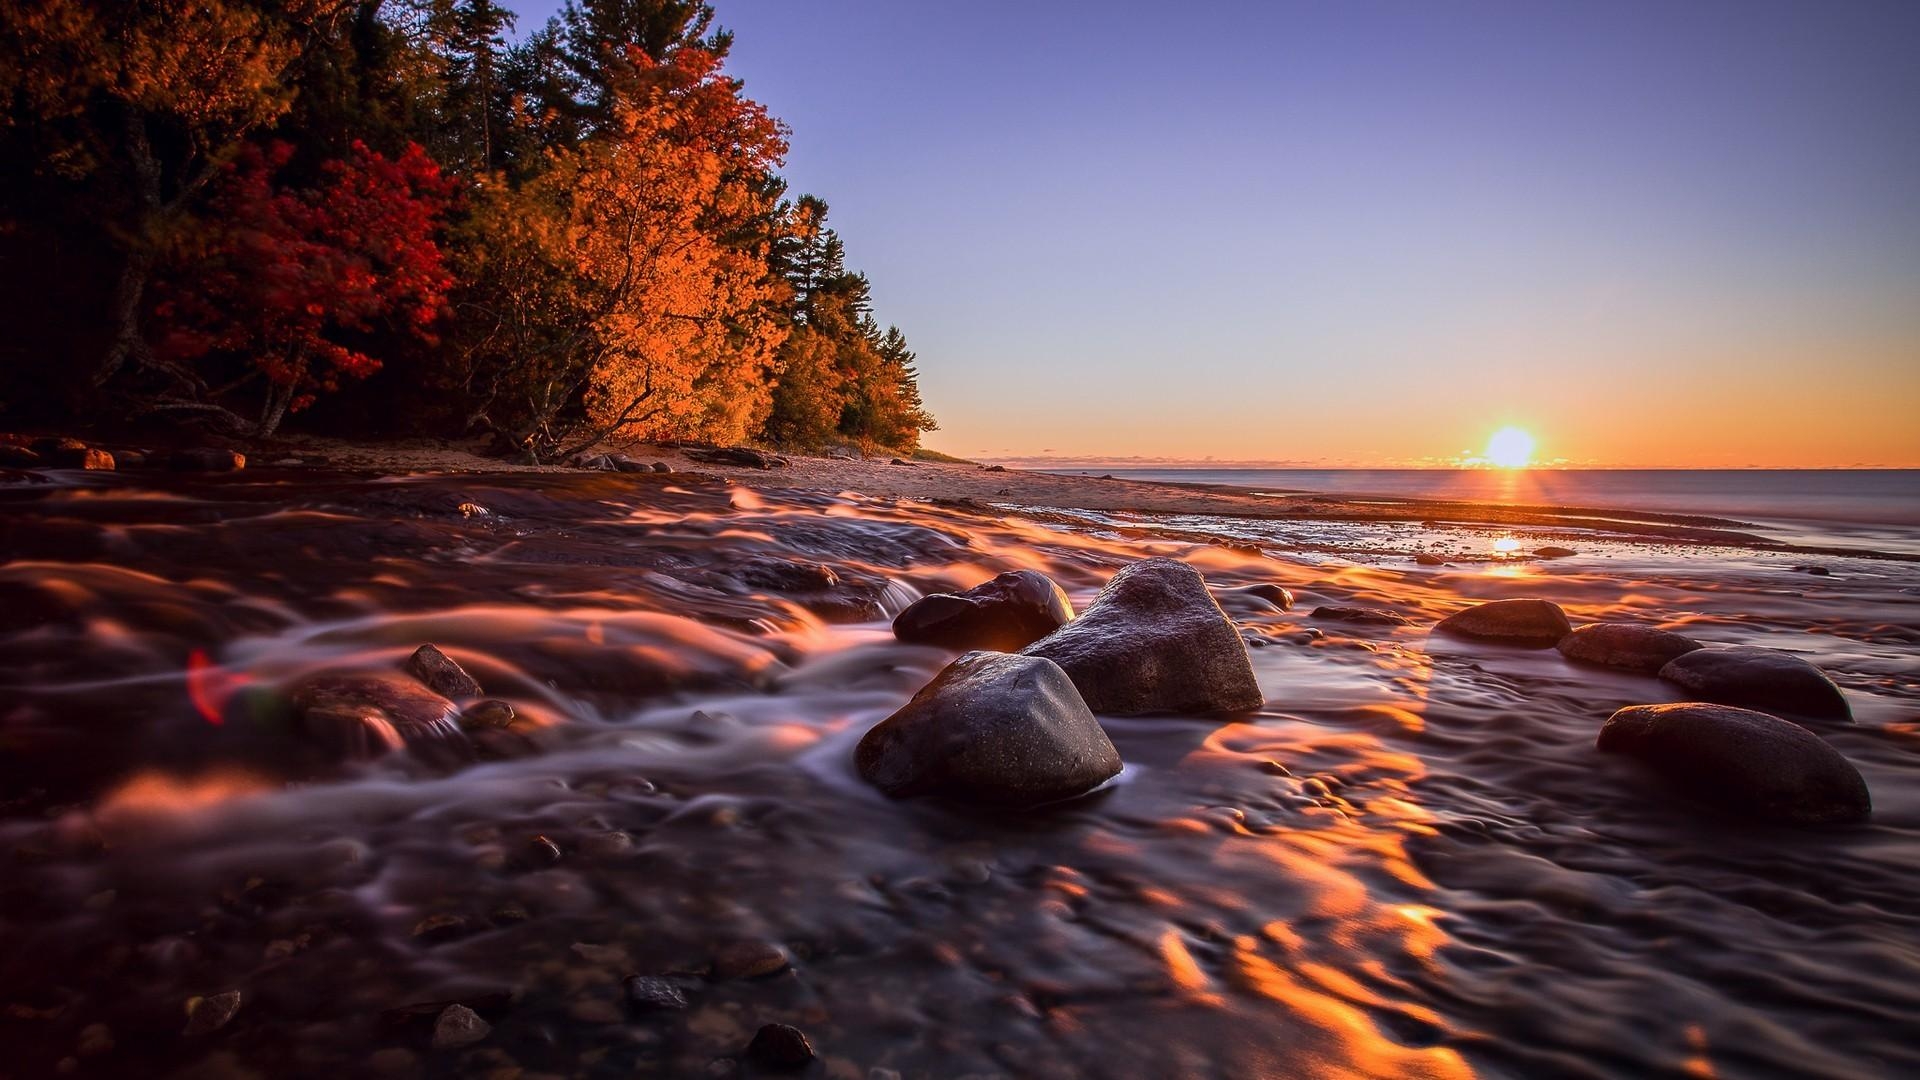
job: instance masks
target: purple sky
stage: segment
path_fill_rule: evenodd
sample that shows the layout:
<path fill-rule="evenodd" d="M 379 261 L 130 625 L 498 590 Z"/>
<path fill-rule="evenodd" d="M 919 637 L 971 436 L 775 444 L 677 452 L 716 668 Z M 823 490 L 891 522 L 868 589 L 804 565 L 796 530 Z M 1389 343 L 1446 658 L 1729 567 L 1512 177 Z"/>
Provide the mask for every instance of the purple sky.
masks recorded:
<path fill-rule="evenodd" d="M 928 444 L 966 456 L 1053 454 L 1386 465 L 1456 457 L 1508 423 L 1534 432 L 1542 458 L 1625 465 L 1920 464 L 1920 2 L 1127 4 L 717 1 L 720 22 L 737 33 L 730 69 L 792 129 L 791 186 L 827 198 L 853 265 L 871 274 L 879 317 L 899 324 L 920 353 L 925 395 L 944 425 Z M 522 0 L 523 33 L 559 5 Z"/>

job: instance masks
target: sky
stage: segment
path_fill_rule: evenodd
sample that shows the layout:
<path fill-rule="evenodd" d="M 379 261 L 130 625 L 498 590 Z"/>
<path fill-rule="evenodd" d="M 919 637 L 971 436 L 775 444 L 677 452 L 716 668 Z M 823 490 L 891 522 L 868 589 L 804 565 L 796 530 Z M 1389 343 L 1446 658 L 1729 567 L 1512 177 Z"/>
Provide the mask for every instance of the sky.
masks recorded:
<path fill-rule="evenodd" d="M 919 355 L 922 393 L 941 424 L 925 444 L 965 457 L 1115 464 L 1172 462 L 1357 468 L 1441 464 L 1480 454 L 1495 430 L 1518 426 L 1536 439 L 1536 461 L 1619 467 L 1920 467 L 1920 2 L 1425 3 L 901 3 L 896 0 L 714 0 L 720 24 L 736 32 L 728 69 L 791 128 L 790 189 L 826 198 L 853 267 L 870 275 L 877 318 L 900 326 Z M 519 0 L 523 33 L 560 5 Z"/>

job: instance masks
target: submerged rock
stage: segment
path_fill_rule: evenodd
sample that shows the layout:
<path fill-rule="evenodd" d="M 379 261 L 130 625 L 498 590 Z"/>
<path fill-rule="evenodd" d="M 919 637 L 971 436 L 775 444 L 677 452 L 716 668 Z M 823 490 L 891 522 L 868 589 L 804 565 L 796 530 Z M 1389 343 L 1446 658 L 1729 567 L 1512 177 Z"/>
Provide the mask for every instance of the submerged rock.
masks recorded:
<path fill-rule="evenodd" d="M 1027 655 L 1053 660 L 1065 671 L 1090 709 L 1113 716 L 1161 712 L 1226 712 L 1258 708 L 1264 700 L 1239 633 L 1193 568 L 1171 559 L 1155 558 L 1128 565 L 1113 577 L 1084 614 L 1025 650 Z"/>
<path fill-rule="evenodd" d="M 471 1008 L 460 1004 L 447 1005 L 435 1022 L 431 1045 L 436 1049 L 449 1049 L 467 1046 L 485 1039 L 493 1028 Z"/>
<path fill-rule="evenodd" d="M 400 676 L 336 675 L 314 677 L 296 687 L 291 696 L 304 733 L 343 758 L 369 758 L 402 748 L 433 764 L 450 765 L 472 761 L 474 754 L 457 721 L 452 702 L 420 684 Z"/>
<path fill-rule="evenodd" d="M 856 748 L 855 763 L 862 777 L 891 796 L 942 795 L 976 802 L 1027 805 L 1067 798 L 1089 790 L 1121 771 L 1120 756 L 1067 675 L 1053 661 L 1039 657 L 972 651 L 950 664 L 903 707 L 868 731 Z"/>
<path fill-rule="evenodd" d="M 759 978 L 786 970 L 791 962 L 785 951 L 773 943 L 757 940 L 741 940 L 722 945 L 712 957 L 712 969 L 715 976 L 722 979 L 742 979 Z"/>
<path fill-rule="evenodd" d="M 1277 609 L 1283 611 L 1290 610 L 1296 600 L 1290 590 L 1274 583 L 1258 583 L 1237 588 L 1216 590 L 1214 596 L 1224 609 L 1235 610 L 1244 613 L 1256 613 Z"/>
<path fill-rule="evenodd" d="M 431 643 L 421 645 L 407 660 L 406 669 L 417 679 L 438 694 L 455 699 L 480 697 L 484 692 L 479 683 L 457 663 Z"/>
<path fill-rule="evenodd" d="M 803 1032 L 789 1025 L 781 1024 L 767 1024 L 760 1028 L 749 1045 L 747 1053 L 752 1060 L 763 1067 L 779 1070 L 797 1070 L 808 1065 L 815 1057 L 814 1051 Z"/>
<path fill-rule="evenodd" d="M 1757 647 L 1735 646 L 1694 651 L 1678 657 L 1659 670 L 1659 676 L 1688 690 L 1706 701 L 1755 709 L 1788 719 L 1852 723 L 1851 709 L 1838 686 L 1817 667 L 1794 654 Z"/>
<path fill-rule="evenodd" d="M 626 1000 L 629 1007 L 636 1012 L 685 1009 L 689 1003 L 683 991 L 667 980 L 656 976 L 632 975 L 623 980 Z"/>
<path fill-rule="evenodd" d="M 1463 636 L 1538 647 L 1553 646 L 1573 630 L 1564 612 L 1554 603 L 1541 599 L 1510 599 L 1483 603 L 1454 614 L 1437 624 L 1436 631 Z"/>
<path fill-rule="evenodd" d="M 1868 789 L 1857 770 L 1825 741 L 1798 725 L 1761 712 L 1703 703 L 1631 706 L 1616 711 L 1603 726 L 1596 744 L 1601 751 L 1623 753 L 1648 763 L 1684 793 L 1764 820 L 1805 823 L 1851 822 L 1866 819 L 1872 810 Z"/>
<path fill-rule="evenodd" d="M 1534 550 L 1535 557 L 1550 559 L 1570 557 L 1579 554 L 1573 549 L 1561 546 L 1546 546 Z"/>
<path fill-rule="evenodd" d="M 903 642 L 935 645 L 960 650 L 980 649 L 1011 652 L 1031 644 L 1074 619 L 1074 608 L 1065 593 L 1051 578 L 1030 569 L 1007 572 L 964 592 L 933 594 L 915 601 L 896 617 L 891 625 L 896 638 Z"/>
<path fill-rule="evenodd" d="M 1396 612 L 1385 609 L 1343 605 L 1323 605 L 1315 608 L 1310 614 L 1311 618 L 1322 621 L 1380 625 L 1410 625 L 1412 620 Z"/>
<path fill-rule="evenodd" d="M 244 1001 L 239 991 L 228 991 L 221 993 L 190 999 L 187 1006 L 188 1020 L 183 1033 L 188 1036 L 200 1036 L 209 1034 L 226 1026 L 237 1013 Z"/>
<path fill-rule="evenodd" d="M 1557 649 L 1571 660 L 1654 674 L 1676 657 L 1704 647 L 1701 643 L 1682 635 L 1639 624 L 1618 622 L 1587 623 L 1575 628 L 1558 642 Z"/>

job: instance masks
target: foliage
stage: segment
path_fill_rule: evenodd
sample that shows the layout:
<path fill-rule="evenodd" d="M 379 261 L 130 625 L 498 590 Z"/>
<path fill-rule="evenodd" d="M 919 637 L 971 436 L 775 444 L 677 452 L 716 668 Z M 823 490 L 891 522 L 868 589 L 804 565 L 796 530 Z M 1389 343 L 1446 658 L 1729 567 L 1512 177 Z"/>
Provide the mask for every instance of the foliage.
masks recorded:
<path fill-rule="evenodd" d="M 452 283 L 435 238 L 452 186 L 417 144 L 392 161 L 356 142 L 348 158 L 324 163 L 319 187 L 288 189 L 275 182 L 294 154 L 286 143 L 246 149 L 211 199 L 200 242 L 169 278 L 155 313 L 163 329 L 158 356 L 185 385 L 147 407 L 154 410 L 225 411 L 207 398 L 223 396 L 193 365 L 226 359 L 229 391 L 264 375 L 263 407 L 253 431 L 270 436 L 288 410 L 299 411 L 321 390 L 337 390 L 343 379 L 365 379 L 380 363 L 361 349 L 360 341 L 383 322 L 429 342 L 446 308 L 445 295 Z"/>
<path fill-rule="evenodd" d="M 76 409 L 94 417 L 158 415 L 267 433 L 321 395 L 413 402 L 393 414 L 446 420 L 449 431 L 491 430 L 511 449 L 546 460 L 606 437 L 684 437 L 819 446 L 840 441 L 909 451 L 930 427 L 904 337 L 872 319 L 866 277 L 849 271 L 820 199 L 784 200 L 785 129 L 723 69 L 731 39 L 703 0 L 578 0 L 510 46 L 513 13 L 496 0 L 17 0 L 0 23 L 0 150 L 12 166 L 0 180 L 0 267 L 25 267 L 62 257 L 87 279 L 59 290 L 8 280 L 7 301 L 29 311 L 40 296 L 73 344 L 106 327 L 81 364 Z"/>

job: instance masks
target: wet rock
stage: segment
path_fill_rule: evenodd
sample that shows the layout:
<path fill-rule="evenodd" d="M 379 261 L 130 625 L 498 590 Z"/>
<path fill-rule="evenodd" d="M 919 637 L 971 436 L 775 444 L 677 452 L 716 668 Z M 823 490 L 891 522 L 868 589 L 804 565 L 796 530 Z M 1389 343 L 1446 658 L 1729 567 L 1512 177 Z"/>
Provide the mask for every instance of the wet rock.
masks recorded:
<path fill-rule="evenodd" d="M 543 868 L 557 864 L 563 857 L 562 849 L 552 839 L 544 835 L 536 835 L 528 839 L 521 847 L 517 855 L 516 862 L 523 867 L 533 869 Z"/>
<path fill-rule="evenodd" d="M 226 1026 L 239 1010 L 243 1002 L 241 993 L 237 991 L 228 991 L 222 993 L 189 999 L 187 1006 L 188 1021 L 183 1033 L 190 1037 L 207 1035 Z"/>
<path fill-rule="evenodd" d="M 44 454 L 52 464 L 65 468 L 101 471 L 112 471 L 117 467 L 114 455 L 105 450 L 88 446 L 75 440 L 63 440 L 52 450 Z"/>
<path fill-rule="evenodd" d="M 991 580 L 960 593 L 927 595 L 907 607 L 891 624 L 896 638 L 903 642 L 935 645 L 958 650 L 981 649 L 1012 652 L 1031 644 L 1074 619 L 1072 602 L 1053 580 L 1033 570 L 1016 570 L 999 575 Z"/>
<path fill-rule="evenodd" d="M 574 458 L 572 464 L 577 468 L 594 471 L 613 471 L 615 467 L 610 455 L 599 454 L 597 455 L 581 455 Z"/>
<path fill-rule="evenodd" d="M 406 661 L 406 670 L 429 688 L 446 698 L 457 699 L 478 697 L 484 692 L 479 683 L 457 663 L 431 643 L 421 645 Z"/>
<path fill-rule="evenodd" d="M 1867 785 L 1853 766 L 1827 743 L 1801 726 L 1761 712 L 1710 704 L 1634 705 L 1617 711 L 1604 723 L 1597 742 L 1599 750 L 1626 754 L 1648 763 L 1683 793 L 1762 820 L 1802 823 L 1863 821 L 1872 811 Z"/>
<path fill-rule="evenodd" d="M 1576 550 L 1560 546 L 1545 546 L 1532 551 L 1536 557 L 1549 559 L 1569 557 L 1578 554 Z"/>
<path fill-rule="evenodd" d="M 447 766 L 473 761 L 473 750 L 457 723 L 453 704 L 444 697 L 410 679 L 397 676 L 337 675 L 316 677 L 299 685 L 292 693 L 293 705 L 307 736 L 342 758 L 363 759 L 402 749 L 431 764 Z"/>
<path fill-rule="evenodd" d="M 791 962 L 785 951 L 772 943 L 756 940 L 743 940 L 725 944 L 716 951 L 712 959 L 712 969 L 715 976 L 722 979 L 746 979 L 763 977 L 786 970 Z"/>
<path fill-rule="evenodd" d="M 682 452 L 691 460 L 709 464 L 747 467 L 764 470 L 785 467 L 789 463 L 784 457 L 745 447 L 727 447 L 708 449 L 687 449 Z"/>
<path fill-rule="evenodd" d="M 749 586 L 784 592 L 810 593 L 828 591 L 840 583 L 840 578 L 832 568 L 823 564 L 777 559 L 758 559 L 738 567 L 732 574 Z"/>
<path fill-rule="evenodd" d="M 1764 648 L 1737 646 L 1699 650 L 1677 657 L 1659 670 L 1660 678 L 1679 685 L 1705 701 L 1760 710 L 1792 721 L 1852 723 L 1851 709 L 1838 686 L 1817 667 L 1794 654 Z"/>
<path fill-rule="evenodd" d="M 609 464 L 614 471 L 625 473 L 650 473 L 654 471 L 651 464 L 623 454 L 610 454 L 606 456 Z"/>
<path fill-rule="evenodd" d="M 26 447 L 9 444 L 0 444 L 0 467 L 21 468 L 33 468 L 44 464 L 44 459 L 36 452 Z"/>
<path fill-rule="evenodd" d="M 1654 674 L 1676 657 L 1703 647 L 1700 643 L 1682 635 L 1639 624 L 1616 622 L 1587 623 L 1575 628 L 1557 643 L 1558 650 L 1571 660 Z"/>
<path fill-rule="evenodd" d="M 1238 588 L 1217 591 L 1215 595 L 1225 609 L 1231 605 L 1236 610 L 1248 611 L 1277 609 L 1283 611 L 1290 610 L 1296 600 L 1290 590 L 1274 583 L 1259 583 Z M 1242 600 L 1252 603 L 1235 603 Z"/>
<path fill-rule="evenodd" d="M 175 451 L 167 456 L 166 463 L 168 468 L 176 471 L 223 472 L 237 471 L 245 468 L 248 460 L 244 454 L 234 451 L 211 448 L 194 448 Z"/>
<path fill-rule="evenodd" d="M 673 472 L 672 467 L 667 463 L 663 461 L 653 461 L 650 467 L 652 472 L 664 474 Z"/>
<path fill-rule="evenodd" d="M 677 986 L 664 978 L 642 975 L 633 975 L 626 978 L 623 983 L 627 1005 L 636 1012 L 685 1009 L 689 1003 L 685 995 Z"/>
<path fill-rule="evenodd" d="M 417 923 L 412 929 L 411 936 L 416 940 L 431 944 L 454 940 L 469 933 L 469 924 L 463 916 L 444 913 L 439 913 L 428 916 Z"/>
<path fill-rule="evenodd" d="M 760 1028 L 747 1048 L 747 1057 L 765 1068 L 789 1071 L 804 1068 L 814 1059 L 815 1054 L 805 1035 L 799 1029 L 783 1024 L 769 1024 Z"/>
<path fill-rule="evenodd" d="M 1313 609 L 1309 616 L 1315 620 L 1366 625 L 1411 625 L 1411 620 L 1405 616 L 1387 609 L 1342 605 L 1323 605 Z"/>
<path fill-rule="evenodd" d="M 1830 576 L 1831 572 L 1828 567 L 1817 565 L 1802 565 L 1793 567 L 1794 572 L 1804 573 L 1815 576 Z"/>
<path fill-rule="evenodd" d="M 1445 565 L 1446 559 L 1439 555 L 1429 552 L 1418 552 L 1414 558 L 1417 565 L 1426 566 L 1440 566 Z"/>
<path fill-rule="evenodd" d="M 436 1020 L 432 1037 L 433 1049 L 451 1049 L 467 1046 L 485 1039 L 491 1033 L 492 1027 L 473 1010 L 465 1005 L 453 1004 L 447 1006 Z"/>
<path fill-rule="evenodd" d="M 517 719 L 517 714 L 510 703 L 499 699 L 486 699 L 474 703 L 463 710 L 458 719 L 463 730 L 471 734 L 477 731 L 509 729 Z"/>
<path fill-rule="evenodd" d="M 1256 708 L 1264 702 L 1243 642 L 1196 570 L 1172 559 L 1154 558 L 1129 565 L 1116 574 L 1082 616 L 1024 650 L 1027 655 L 1053 660 L 1066 672 L 1090 710 L 1115 716 L 1162 712 L 1228 712 Z"/>
<path fill-rule="evenodd" d="M 950 664 L 903 707 L 867 732 L 856 749 L 855 762 L 862 777 L 891 796 L 941 795 L 985 803 L 1027 805 L 1067 798 L 1089 790 L 1121 771 L 1119 754 L 1063 670 L 1046 658 L 972 651 Z M 1245 653 L 1235 634 L 1232 645 Z"/>
<path fill-rule="evenodd" d="M 149 463 L 149 455 L 144 451 L 128 449 L 113 451 L 117 469 L 137 469 L 146 467 Z"/>
<path fill-rule="evenodd" d="M 1530 646 L 1547 647 L 1555 645 L 1572 630 L 1569 620 L 1559 606 L 1543 599 L 1512 599 L 1483 603 L 1447 617 L 1436 626 L 1436 631 L 1462 636 Z"/>

